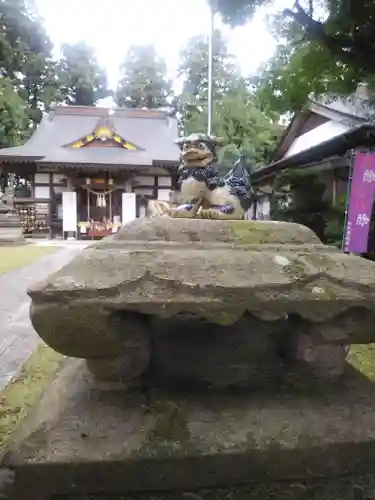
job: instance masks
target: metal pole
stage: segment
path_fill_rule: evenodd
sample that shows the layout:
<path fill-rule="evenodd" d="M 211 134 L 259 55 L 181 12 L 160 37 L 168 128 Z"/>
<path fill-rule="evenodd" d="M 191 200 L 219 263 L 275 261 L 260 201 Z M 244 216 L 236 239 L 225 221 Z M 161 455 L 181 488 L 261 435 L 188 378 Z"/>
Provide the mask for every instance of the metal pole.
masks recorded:
<path fill-rule="evenodd" d="M 215 14 L 214 7 L 210 1 L 210 22 L 209 43 L 208 66 L 208 108 L 207 135 L 211 135 L 212 131 L 212 126 L 213 104 L 213 76 L 214 54 L 213 48 L 214 42 L 214 18 Z"/>

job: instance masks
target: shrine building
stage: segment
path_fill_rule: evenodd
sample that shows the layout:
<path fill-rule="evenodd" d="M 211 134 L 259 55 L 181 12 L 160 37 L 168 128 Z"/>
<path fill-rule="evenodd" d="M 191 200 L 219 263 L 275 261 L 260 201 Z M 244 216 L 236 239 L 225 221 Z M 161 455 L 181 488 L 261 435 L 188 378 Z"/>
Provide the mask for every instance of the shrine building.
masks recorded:
<path fill-rule="evenodd" d="M 15 191 L 14 206 L 20 215 L 26 235 L 83 238 L 100 238 L 115 232 L 126 222 L 145 215 L 148 199 L 169 200 L 170 192 L 176 188 L 179 149 L 173 142 L 178 136 L 177 120 L 158 110 L 126 109 L 111 109 L 96 107 L 58 106 L 43 117 L 42 121 L 32 136 L 24 145 L 0 149 L 0 167 L 2 175 L 8 178 L 8 174 L 14 174 L 19 180 Z"/>

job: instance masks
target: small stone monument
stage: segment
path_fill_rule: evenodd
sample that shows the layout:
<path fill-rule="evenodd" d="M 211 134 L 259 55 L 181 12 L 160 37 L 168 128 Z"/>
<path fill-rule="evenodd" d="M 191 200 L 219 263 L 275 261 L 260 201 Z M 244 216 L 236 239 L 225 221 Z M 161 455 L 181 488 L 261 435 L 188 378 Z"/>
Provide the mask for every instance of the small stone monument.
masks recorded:
<path fill-rule="evenodd" d="M 375 490 L 375 409 L 373 385 L 348 368 L 345 361 L 350 344 L 375 342 L 375 264 L 322 244 L 312 231 L 298 224 L 239 220 L 250 195 L 249 183 L 240 181 L 223 186 L 227 194 L 223 204 L 212 203 L 210 183 L 196 171 L 189 200 L 173 210 L 170 217 L 141 218 L 127 224 L 114 236 L 84 250 L 64 268 L 30 290 L 32 324 L 39 335 L 51 348 L 70 357 L 50 388 L 10 442 L 3 460 L 3 475 L 8 474 L 9 498 L 20 500 L 152 500 L 231 500 L 364 499 Z M 197 210 L 196 184 L 201 182 L 201 203 Z"/>
<path fill-rule="evenodd" d="M 16 243 L 23 242 L 24 240 L 23 230 L 20 218 L 15 210 L 11 204 L 6 204 L 0 198 L 0 243 Z"/>

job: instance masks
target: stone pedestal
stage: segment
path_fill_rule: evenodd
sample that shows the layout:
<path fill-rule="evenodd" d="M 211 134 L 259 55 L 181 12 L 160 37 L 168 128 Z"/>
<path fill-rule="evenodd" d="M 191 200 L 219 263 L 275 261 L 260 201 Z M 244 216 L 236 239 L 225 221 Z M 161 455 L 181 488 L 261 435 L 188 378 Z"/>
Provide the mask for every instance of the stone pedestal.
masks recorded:
<path fill-rule="evenodd" d="M 6 498 L 10 500 L 187 500 L 238 500 L 301 500 L 350 500 L 371 498 L 375 487 L 375 419 L 374 386 L 347 370 L 339 386 L 312 387 L 308 393 L 280 391 L 254 395 L 248 391 L 223 393 L 167 392 L 156 389 L 117 392 L 97 391 L 83 361 L 69 359 L 60 374 L 45 394 L 41 402 L 23 423 L 3 458 L 0 478 L 7 479 Z"/>
<path fill-rule="evenodd" d="M 24 240 L 23 230 L 22 226 L 21 221 L 18 215 L 12 207 L 7 205 L 0 201 L 0 243 L 16 243 L 23 242 Z"/>
<path fill-rule="evenodd" d="M 375 264 L 360 258 L 343 254 L 338 249 L 323 245 L 309 229 L 300 225 L 274 222 L 189 220 L 157 217 L 135 220 L 126 225 L 114 236 L 82 252 L 64 268 L 28 291 L 32 299 L 31 318 L 34 328 L 49 346 L 66 355 L 85 359 L 100 383 L 101 373 L 105 382 L 130 384 L 145 376 L 170 384 L 225 388 L 234 386 L 258 388 L 281 383 L 289 373 L 305 373 L 325 379 L 342 375 L 349 344 L 374 342 Z"/>
<path fill-rule="evenodd" d="M 64 268 L 31 289 L 31 319 L 38 334 L 55 350 L 79 360 L 67 359 L 65 367 L 8 445 L 0 474 L 10 500 L 187 500 L 270 500 L 349 500 L 370 499 L 375 490 L 375 419 L 374 386 L 349 369 L 345 361 L 349 344 L 374 342 L 375 264 L 323 245 L 309 229 L 295 224 L 268 222 L 188 220 L 159 217 L 130 222 L 115 235 L 83 251 Z"/>

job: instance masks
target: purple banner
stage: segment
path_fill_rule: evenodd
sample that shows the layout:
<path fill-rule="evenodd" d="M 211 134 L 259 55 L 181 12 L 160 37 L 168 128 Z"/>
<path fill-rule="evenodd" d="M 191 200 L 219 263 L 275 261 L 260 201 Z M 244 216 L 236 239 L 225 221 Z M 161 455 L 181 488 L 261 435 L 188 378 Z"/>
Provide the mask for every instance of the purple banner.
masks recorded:
<path fill-rule="evenodd" d="M 352 178 L 350 187 L 349 206 L 346 231 L 344 243 L 344 251 L 350 253 L 363 253 L 367 251 L 368 239 L 369 234 L 375 188 L 375 153 L 356 153 L 352 173 Z"/>

